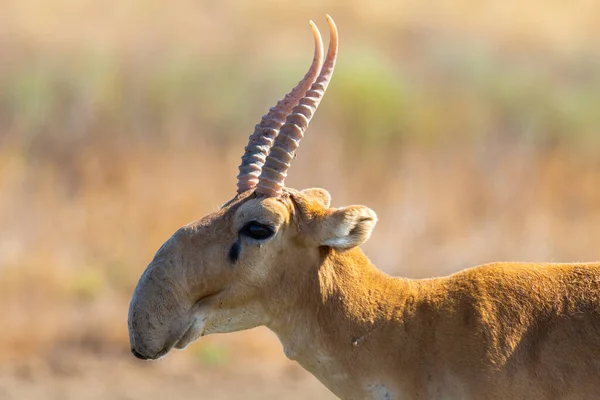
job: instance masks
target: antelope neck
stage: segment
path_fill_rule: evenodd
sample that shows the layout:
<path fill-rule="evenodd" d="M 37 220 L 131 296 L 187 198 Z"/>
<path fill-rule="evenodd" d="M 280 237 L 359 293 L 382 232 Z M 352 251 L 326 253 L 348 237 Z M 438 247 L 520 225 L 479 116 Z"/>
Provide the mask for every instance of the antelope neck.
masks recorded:
<path fill-rule="evenodd" d="M 386 357 L 391 357 L 391 349 L 402 349 L 407 340 L 403 329 L 398 330 L 398 321 L 403 319 L 407 304 L 414 302 L 412 283 L 407 279 L 391 277 L 376 269 L 359 247 L 340 253 L 330 249 L 322 251 L 318 268 L 293 267 L 318 272 L 308 279 L 301 279 L 306 284 L 285 289 L 285 295 L 275 300 L 283 306 L 275 312 L 267 326 L 279 336 L 287 357 L 296 361 L 315 376 L 333 392 L 344 399 L 378 397 L 373 395 L 373 390 L 384 390 L 391 399 L 395 398 L 390 387 L 386 385 L 387 379 L 381 373 L 382 344 L 387 350 Z"/>

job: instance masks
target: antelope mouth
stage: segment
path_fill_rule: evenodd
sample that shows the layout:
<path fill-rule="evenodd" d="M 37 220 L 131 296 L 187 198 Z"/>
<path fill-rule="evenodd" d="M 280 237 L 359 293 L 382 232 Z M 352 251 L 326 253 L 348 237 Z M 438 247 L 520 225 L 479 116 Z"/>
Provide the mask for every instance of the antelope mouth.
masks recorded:
<path fill-rule="evenodd" d="M 192 321 L 179 339 L 175 343 L 173 347 L 178 350 L 182 350 L 203 335 L 204 327 L 207 318 L 207 314 L 203 313 L 199 310 L 202 305 L 206 305 L 208 300 L 212 298 L 221 291 L 219 291 L 203 297 L 194 304 L 195 313 Z"/>
<path fill-rule="evenodd" d="M 202 334 L 203 327 L 204 323 L 203 318 L 201 321 L 197 316 L 182 336 L 174 345 L 173 347 L 178 350 L 182 350 L 186 348 L 190 344 L 199 338 Z"/>
<path fill-rule="evenodd" d="M 194 320 L 179 339 L 170 345 L 159 352 L 151 356 L 147 356 L 138 352 L 135 348 L 132 348 L 131 351 L 136 358 L 143 360 L 157 360 L 165 356 L 174 349 L 181 350 L 185 349 L 188 345 L 197 339 L 197 338 L 202 335 L 198 335 L 196 330 L 194 330 L 194 326 L 196 323 L 196 318 Z"/>

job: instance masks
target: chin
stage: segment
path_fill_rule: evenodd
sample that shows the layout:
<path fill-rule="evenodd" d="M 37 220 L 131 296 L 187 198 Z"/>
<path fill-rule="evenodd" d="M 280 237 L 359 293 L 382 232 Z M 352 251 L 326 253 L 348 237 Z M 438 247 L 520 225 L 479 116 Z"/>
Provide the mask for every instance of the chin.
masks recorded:
<path fill-rule="evenodd" d="M 202 336 L 203 337 L 206 318 L 196 317 L 190 326 L 180 339 L 175 343 L 174 348 L 178 350 L 183 350 L 189 345 L 194 342 Z"/>

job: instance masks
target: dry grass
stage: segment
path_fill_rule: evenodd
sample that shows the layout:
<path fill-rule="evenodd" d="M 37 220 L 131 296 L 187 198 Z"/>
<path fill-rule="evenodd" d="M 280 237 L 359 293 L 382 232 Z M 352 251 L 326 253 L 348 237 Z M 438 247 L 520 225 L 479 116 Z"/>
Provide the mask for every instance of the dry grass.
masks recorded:
<path fill-rule="evenodd" d="M 61 349 L 92 352 L 97 383 L 111 382 L 106 356 L 127 354 L 126 312 L 133 285 L 159 245 L 178 227 L 213 210 L 233 195 L 238 162 L 251 127 L 271 104 L 298 80 L 310 61 L 311 41 L 306 22 L 312 17 L 322 26 L 325 12 L 335 17 L 343 38 L 336 77 L 291 170 L 288 185 L 296 187 L 322 186 L 332 191 L 335 205 L 363 203 L 378 211 L 381 223 L 365 249 L 378 266 L 391 273 L 419 277 L 450 273 L 461 268 L 493 260 L 579 261 L 600 259 L 600 117 L 600 54 L 594 38 L 600 37 L 599 2 L 518 1 L 485 3 L 470 0 L 421 2 L 353 1 L 304 2 L 302 7 L 285 1 L 237 2 L 120 2 L 8 0 L 0 17 L 0 199 L 0 312 L 4 318 L 0 337 L 0 367 L 38 362 L 50 367 Z M 236 366 L 265 356 L 279 367 L 264 367 L 263 373 L 288 367 L 273 337 L 261 330 L 205 340 L 172 358 L 198 365 L 199 371 L 225 377 L 227 371 L 249 389 Z M 35 398 L 54 387 L 52 372 L 28 393 L 20 385 L 0 380 L 0 398 Z M 313 380 L 305 385 L 261 395 L 265 398 L 312 392 Z M 78 398 L 72 381 L 56 377 L 56 386 L 66 390 L 65 398 Z M 98 392 L 97 398 L 137 397 L 141 392 Z M 211 381 L 202 381 L 178 394 L 185 399 Z M 297 370 L 289 382 L 304 382 L 305 375 Z M 177 379 L 167 363 L 157 370 Z M 134 381 L 144 381 L 144 372 L 131 372 Z"/>

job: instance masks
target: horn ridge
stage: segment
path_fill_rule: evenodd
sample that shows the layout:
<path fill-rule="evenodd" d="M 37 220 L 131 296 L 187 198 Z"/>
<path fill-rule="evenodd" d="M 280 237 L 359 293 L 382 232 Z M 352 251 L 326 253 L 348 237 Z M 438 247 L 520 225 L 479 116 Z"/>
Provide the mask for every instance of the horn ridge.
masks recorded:
<path fill-rule="evenodd" d="M 278 135 L 274 138 L 272 146 L 268 155 L 265 160 L 256 188 L 258 193 L 271 197 L 276 197 L 282 194 L 288 169 L 302 138 L 324 95 L 332 76 L 335 66 L 338 50 L 338 35 L 337 28 L 332 18 L 328 15 L 326 16 L 330 31 L 330 41 L 327 56 L 318 77 L 304 96 L 292 110 L 288 116 Z"/>
<path fill-rule="evenodd" d="M 260 123 L 255 126 L 255 130 L 250 136 L 240 165 L 237 179 L 238 193 L 242 193 L 255 187 L 270 149 L 278 133 L 286 118 L 306 93 L 317 78 L 323 59 L 323 44 L 321 34 L 313 21 L 309 21 L 315 44 L 314 54 L 312 63 L 308 71 L 301 81 L 282 99 L 277 102 L 276 106 L 270 108 L 268 113 L 262 117 Z"/>

